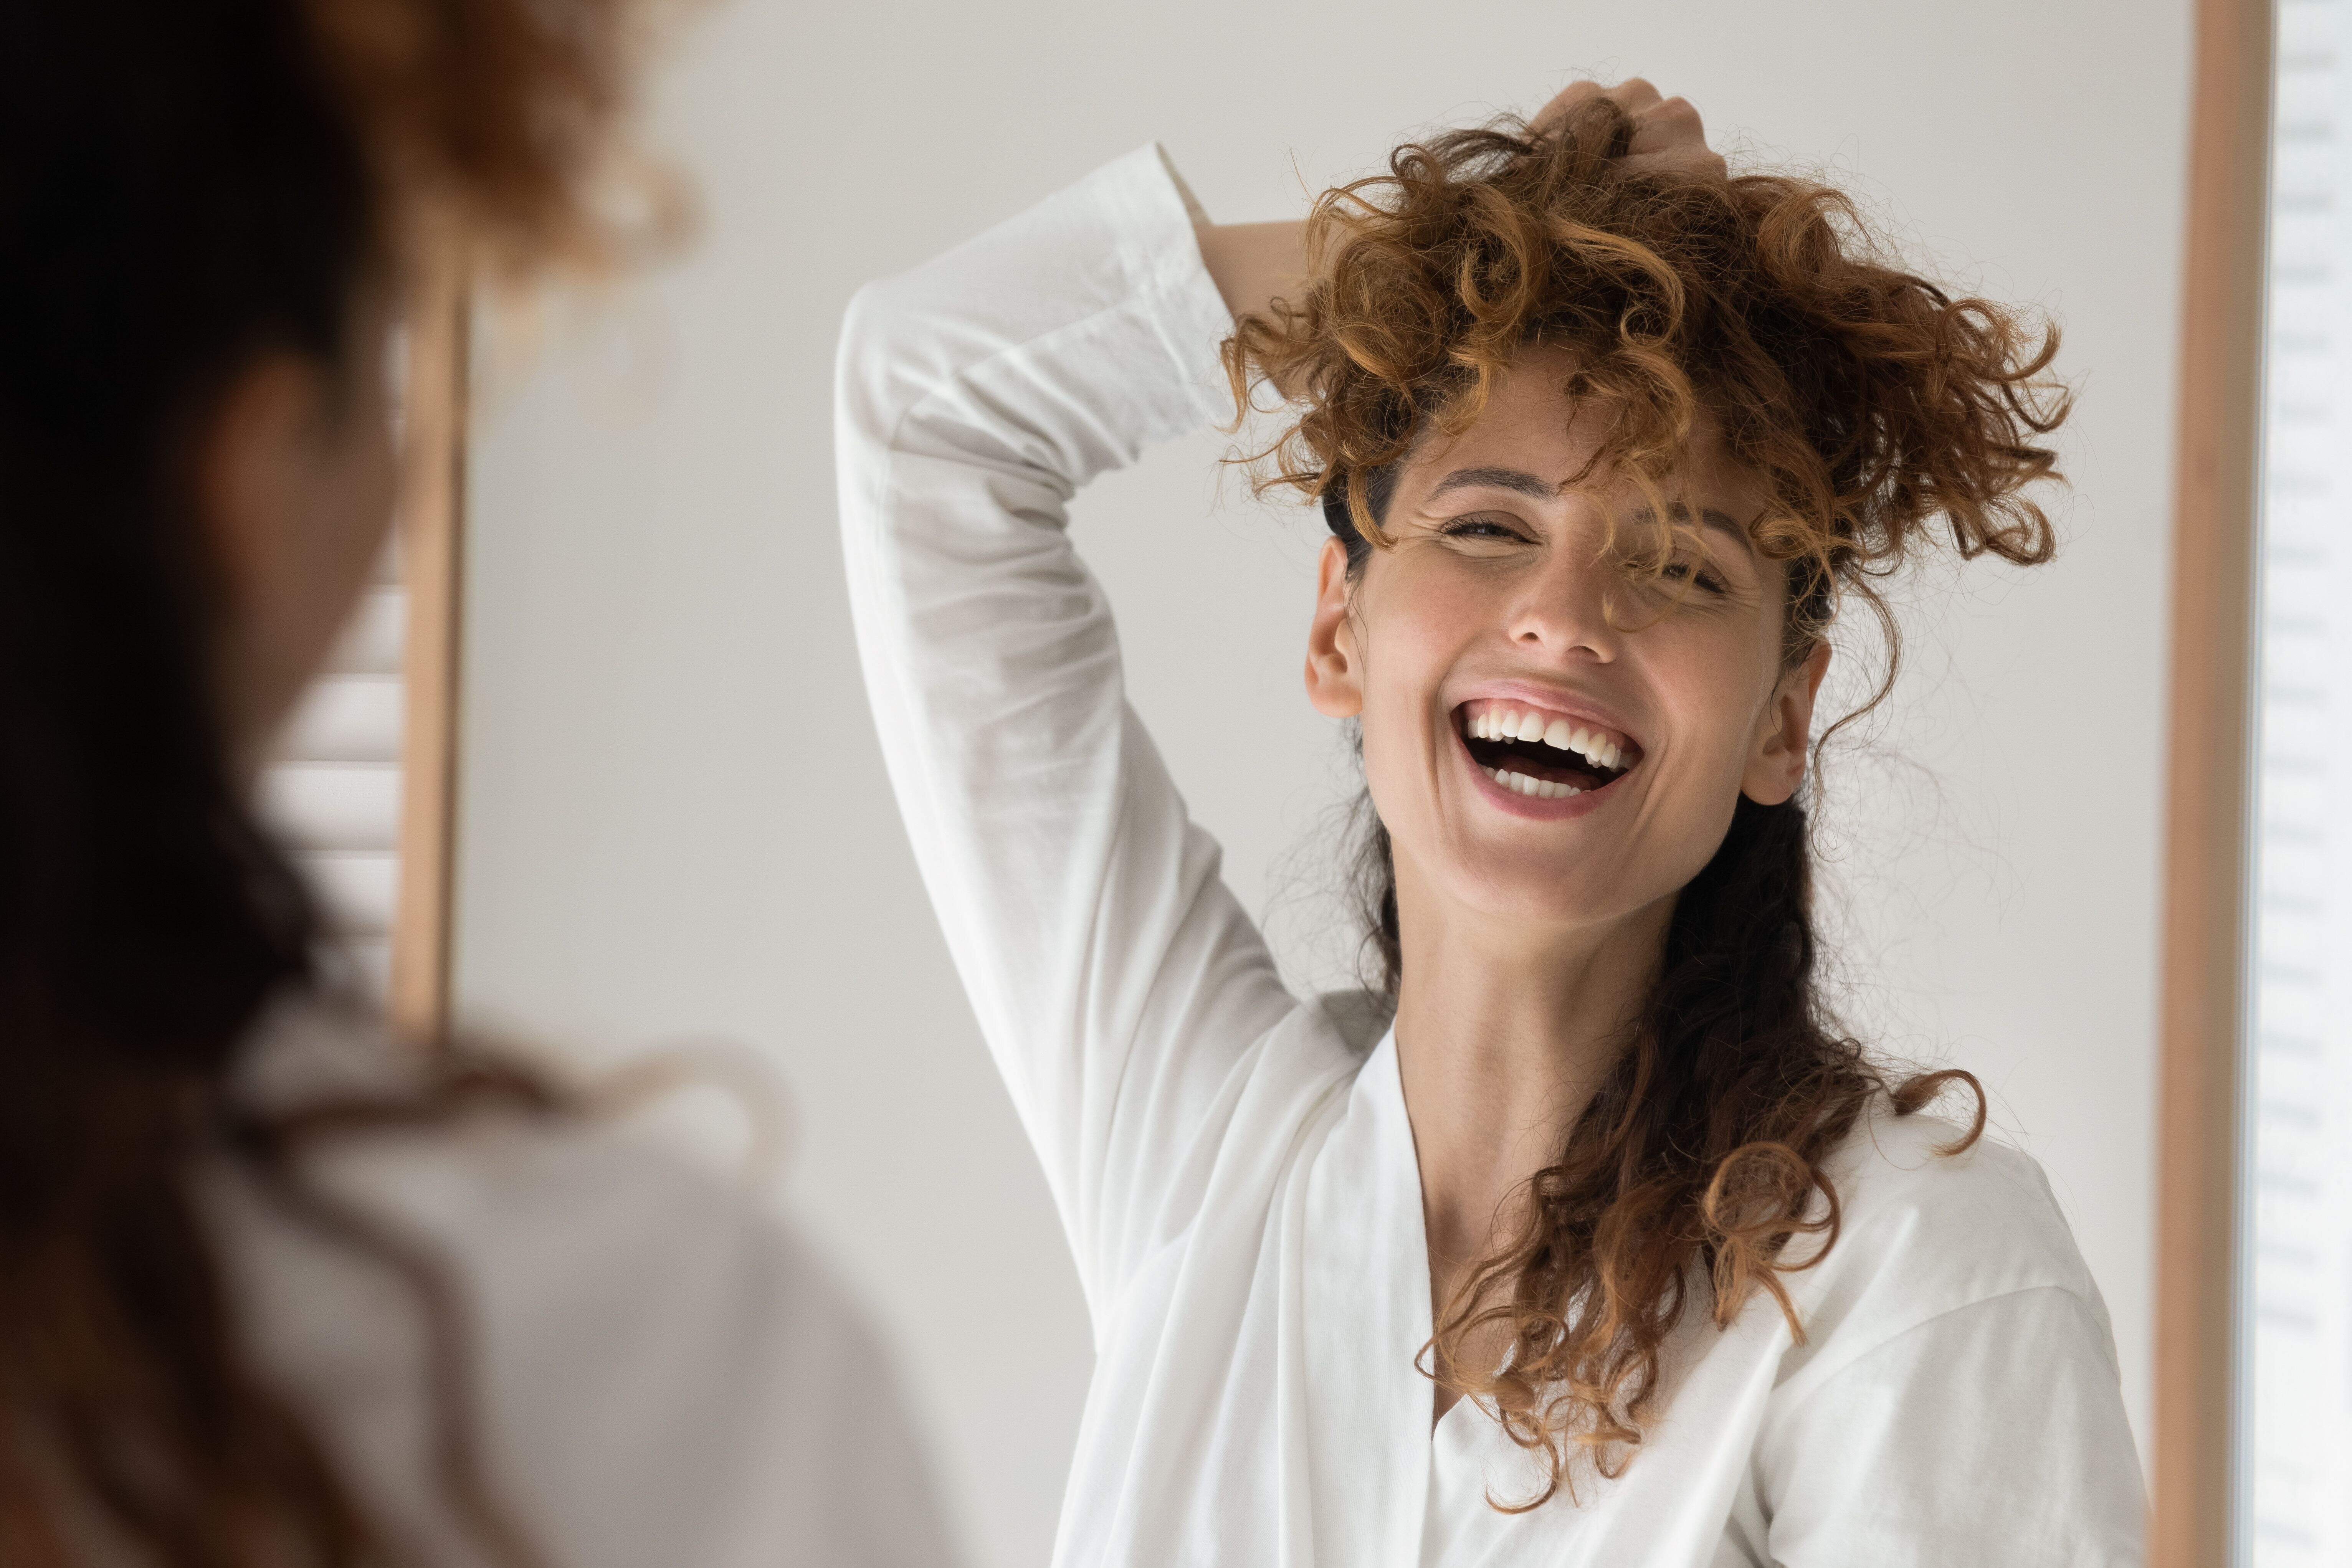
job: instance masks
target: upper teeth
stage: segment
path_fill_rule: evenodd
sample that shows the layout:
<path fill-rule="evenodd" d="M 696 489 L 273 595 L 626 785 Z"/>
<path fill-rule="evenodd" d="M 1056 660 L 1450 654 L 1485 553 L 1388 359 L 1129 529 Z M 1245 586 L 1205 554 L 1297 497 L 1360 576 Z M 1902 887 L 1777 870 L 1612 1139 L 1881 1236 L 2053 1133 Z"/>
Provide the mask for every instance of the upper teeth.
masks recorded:
<path fill-rule="evenodd" d="M 1498 706 L 1475 713 L 1468 722 L 1469 738 L 1481 740 L 1538 742 L 1553 749 L 1573 752 L 1598 767 L 1614 771 L 1622 767 L 1622 748 L 1599 731 L 1578 726 L 1566 718 L 1549 717 L 1538 710 Z"/>

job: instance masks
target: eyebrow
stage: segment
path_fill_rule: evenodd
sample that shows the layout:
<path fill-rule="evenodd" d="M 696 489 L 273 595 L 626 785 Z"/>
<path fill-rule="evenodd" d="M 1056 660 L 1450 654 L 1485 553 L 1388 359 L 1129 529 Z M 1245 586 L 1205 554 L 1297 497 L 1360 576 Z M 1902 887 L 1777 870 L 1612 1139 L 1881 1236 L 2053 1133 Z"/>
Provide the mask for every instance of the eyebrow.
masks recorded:
<path fill-rule="evenodd" d="M 1434 486 L 1431 493 L 1433 498 L 1464 488 L 1493 488 L 1527 495 L 1535 499 L 1549 500 L 1558 496 L 1560 487 L 1523 470 L 1492 467 L 1457 468 L 1450 472 Z"/>
<path fill-rule="evenodd" d="M 1745 549 L 1753 549 L 1753 543 L 1744 527 L 1729 515 L 1713 508 L 1704 508 L 1696 513 L 1697 520 L 1703 524 L 1724 533 L 1738 542 Z M 1686 521 L 1694 515 L 1688 508 L 1678 503 L 1669 509 L 1670 519 L 1675 521 Z M 1646 522 L 1652 521 L 1654 515 L 1646 506 L 1634 511 L 1633 521 Z"/>
<path fill-rule="evenodd" d="M 1497 489 L 1539 500 L 1557 498 L 1562 487 L 1527 471 L 1497 467 L 1474 467 L 1452 470 L 1432 489 L 1432 499 L 1456 489 L 1470 488 Z M 1698 521 L 1729 535 L 1746 548 L 1752 543 L 1744 527 L 1727 514 L 1710 507 L 1696 512 Z M 1687 521 L 1693 514 L 1686 507 L 1677 504 L 1669 510 L 1674 521 Z M 1646 506 L 1636 511 L 1633 521 L 1647 521 L 1654 516 Z"/>

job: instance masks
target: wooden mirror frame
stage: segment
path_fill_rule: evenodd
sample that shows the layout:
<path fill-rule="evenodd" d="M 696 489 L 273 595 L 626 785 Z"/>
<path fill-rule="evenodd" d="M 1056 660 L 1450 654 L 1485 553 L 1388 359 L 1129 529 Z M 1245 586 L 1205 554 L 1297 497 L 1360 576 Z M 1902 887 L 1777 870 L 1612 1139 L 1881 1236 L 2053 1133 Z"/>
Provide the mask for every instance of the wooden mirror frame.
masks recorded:
<path fill-rule="evenodd" d="M 437 268 L 421 289 L 411 326 L 404 425 L 402 498 L 397 523 L 407 606 L 397 890 L 391 937 L 390 1012 L 395 1026 L 409 1038 L 435 1044 L 446 1037 L 450 996 L 463 556 L 471 314 L 461 271 L 452 266 Z"/>

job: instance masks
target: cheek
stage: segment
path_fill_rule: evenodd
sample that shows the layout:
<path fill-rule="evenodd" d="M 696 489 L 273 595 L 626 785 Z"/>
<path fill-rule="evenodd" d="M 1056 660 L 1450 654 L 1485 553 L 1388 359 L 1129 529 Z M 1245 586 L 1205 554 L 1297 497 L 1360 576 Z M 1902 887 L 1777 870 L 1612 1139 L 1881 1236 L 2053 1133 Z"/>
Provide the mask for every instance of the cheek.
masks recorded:
<path fill-rule="evenodd" d="M 1496 585 L 1492 579 L 1406 545 L 1394 557 L 1376 558 L 1367 571 L 1358 596 L 1359 637 L 1370 646 L 1372 668 L 1387 664 L 1399 677 L 1433 679 L 1444 672 L 1429 668 L 1434 661 L 1449 660 L 1478 639 L 1498 615 Z"/>
<path fill-rule="evenodd" d="M 373 409 L 355 416 L 352 426 L 320 467 L 320 491 L 310 511 L 308 546 L 299 552 L 301 582 L 289 586 L 302 605 L 306 645 L 331 637 L 365 584 L 386 544 L 397 496 L 398 468 L 389 428 Z"/>
<path fill-rule="evenodd" d="M 1439 689 L 1466 648 L 1477 639 L 1486 606 L 1480 594 L 1439 574 L 1413 570 L 1412 562 L 1376 562 L 1360 594 L 1352 634 L 1363 684 L 1363 725 L 1368 765 L 1377 753 L 1394 751 L 1417 741 L 1430 724 L 1444 721 L 1437 710 Z"/>
<path fill-rule="evenodd" d="M 1649 684 L 1676 741 L 1674 773 L 1710 795 L 1738 787 L 1769 686 L 1759 668 L 1765 664 L 1749 637 L 1742 636 L 1694 638 L 1688 646 L 1658 651 L 1664 656 L 1652 661 Z"/>
<path fill-rule="evenodd" d="M 360 422 L 340 468 L 338 506 L 346 549 L 357 551 L 371 560 L 389 529 L 397 498 L 398 462 L 388 418 L 378 409 Z"/>

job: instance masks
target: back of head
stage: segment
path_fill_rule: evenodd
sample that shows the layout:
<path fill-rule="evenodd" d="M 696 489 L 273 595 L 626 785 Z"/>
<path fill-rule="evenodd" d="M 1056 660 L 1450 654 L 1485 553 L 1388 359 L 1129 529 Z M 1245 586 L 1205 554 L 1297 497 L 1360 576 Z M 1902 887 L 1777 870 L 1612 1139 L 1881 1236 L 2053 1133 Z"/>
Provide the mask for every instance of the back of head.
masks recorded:
<path fill-rule="evenodd" d="M 241 798 L 213 679 L 224 594 L 206 552 L 194 468 L 223 391 L 261 353 L 296 354 L 330 371 L 348 362 L 362 290 L 397 292 L 426 234 L 519 266 L 589 234 L 576 186 L 616 94 L 621 39 L 617 0 L 79 0 L 12 7 L 0 56 L 0 1422 L 20 1446 L 0 1445 L 0 1480 L 27 1454 L 44 1486 L 158 1563 L 356 1562 L 368 1532 L 300 1422 L 244 1373 L 211 1250 L 182 1186 L 188 1160 L 247 1136 L 224 1089 L 247 1028 L 274 991 L 308 983 L 316 922 L 299 883 Z M 0 1557 L 59 1552 L 37 1508 L 0 1507 Z"/>

